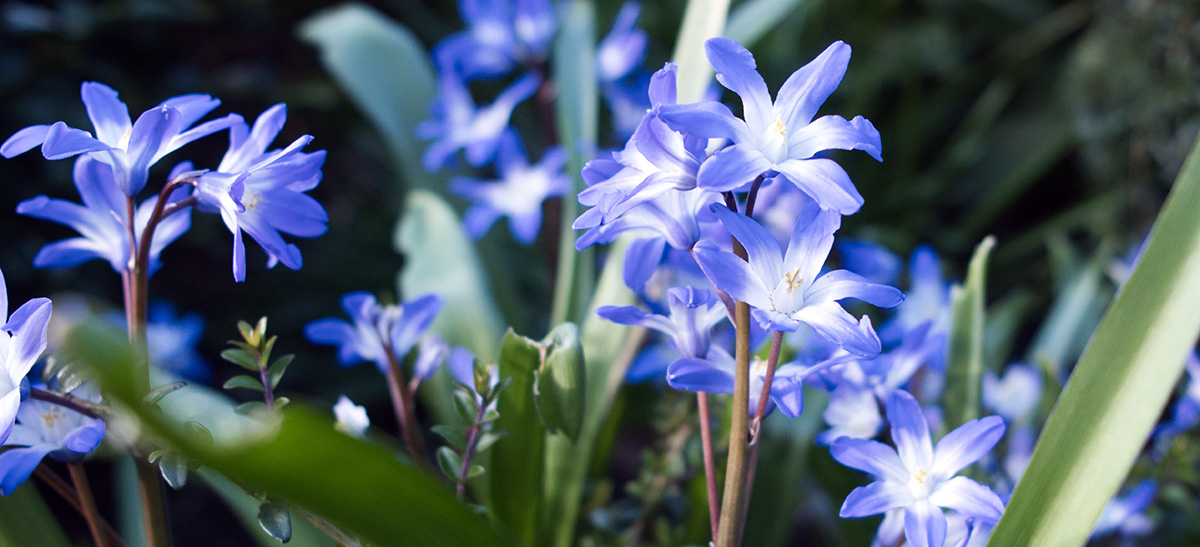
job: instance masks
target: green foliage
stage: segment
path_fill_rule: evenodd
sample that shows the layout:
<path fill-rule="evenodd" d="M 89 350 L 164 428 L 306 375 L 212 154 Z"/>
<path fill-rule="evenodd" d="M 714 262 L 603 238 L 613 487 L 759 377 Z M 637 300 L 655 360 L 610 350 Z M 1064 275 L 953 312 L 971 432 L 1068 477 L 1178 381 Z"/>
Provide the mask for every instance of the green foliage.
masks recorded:
<path fill-rule="evenodd" d="M 67 341 L 65 351 L 93 369 L 110 397 L 132 411 L 127 417 L 136 421 L 144 433 L 155 437 L 189 457 L 254 490 L 273 493 L 366 542 L 383 545 L 402 544 L 437 546 L 473 545 L 484 546 L 504 545 L 485 523 L 429 477 L 397 460 L 391 450 L 361 442 L 336 431 L 328 418 L 299 404 L 277 413 L 279 417 L 262 426 L 260 433 L 233 442 L 209 446 L 193 438 L 184 428 L 142 404 L 137 382 L 131 376 L 133 354 L 122 331 L 89 325 L 77 327 Z"/>
<path fill-rule="evenodd" d="M 946 430 L 951 430 L 968 421 L 978 418 L 980 413 L 980 383 L 983 370 L 984 330 L 986 299 L 986 280 L 988 259 L 996 240 L 989 236 L 978 245 L 971 259 L 964 285 L 957 285 L 951 288 L 951 303 L 953 318 L 950 336 L 946 372 L 946 385 L 943 404 Z"/>
<path fill-rule="evenodd" d="M 563 434 L 573 442 L 578 438 L 585 414 L 585 390 L 586 372 L 583 349 L 580 340 L 578 327 L 572 323 L 564 323 L 555 328 L 542 342 L 542 362 L 535 374 L 534 385 L 535 405 L 539 415 L 548 432 L 554 434 Z"/>
<path fill-rule="evenodd" d="M 1194 147 L 1158 219 L 1141 260 L 1101 322 L 1067 384 L 1041 434 L 1030 463 L 992 537 L 990 545 L 1083 545 L 1105 502 L 1116 493 L 1142 447 L 1183 369 L 1183 360 L 1200 332 L 1200 286 L 1194 273 L 1200 270 L 1200 216 L 1195 215 L 1195 204 L 1200 202 L 1200 147 Z"/>
<path fill-rule="evenodd" d="M 285 504 L 275 499 L 269 499 L 260 503 L 257 515 L 257 520 L 262 529 L 269 535 L 283 543 L 290 542 L 292 535 L 292 525 L 290 512 Z"/>
<path fill-rule="evenodd" d="M 536 545 L 538 526 L 541 518 L 545 429 L 537 415 L 534 399 L 534 375 L 541 362 L 542 349 L 538 343 L 508 330 L 500 349 L 498 365 L 500 378 L 511 378 L 511 382 L 497 402 L 498 418 L 494 426 L 508 435 L 492 447 L 492 456 L 488 474 L 489 494 L 487 505 L 495 522 L 516 539 L 517 543 L 525 545 Z"/>

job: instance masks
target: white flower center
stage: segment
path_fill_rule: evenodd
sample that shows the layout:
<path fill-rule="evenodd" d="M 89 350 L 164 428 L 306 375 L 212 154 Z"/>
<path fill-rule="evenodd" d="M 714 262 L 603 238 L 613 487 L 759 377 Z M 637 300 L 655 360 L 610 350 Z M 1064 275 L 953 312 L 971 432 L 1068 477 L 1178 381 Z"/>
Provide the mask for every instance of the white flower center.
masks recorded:
<path fill-rule="evenodd" d="M 928 497 L 932 486 L 929 474 L 925 469 L 918 467 L 912 474 L 911 478 L 908 485 L 911 494 L 918 499 L 923 499 Z"/>
<path fill-rule="evenodd" d="M 788 140 L 787 142 L 788 129 L 783 120 L 782 116 L 778 116 L 776 120 L 768 127 L 765 133 L 762 137 L 762 145 L 760 149 L 766 158 L 775 163 L 782 162 L 788 158 Z"/>
<path fill-rule="evenodd" d="M 248 210 L 253 211 L 262 200 L 262 196 L 249 188 L 245 188 L 243 194 L 241 202 L 244 207 Z"/>
<path fill-rule="evenodd" d="M 127 128 L 119 140 L 116 146 L 118 148 L 127 150 L 130 142 L 132 127 Z"/>
<path fill-rule="evenodd" d="M 41 418 L 43 419 L 44 425 L 47 430 L 52 430 L 56 422 L 65 416 L 65 412 L 56 406 L 52 406 L 49 410 L 41 414 Z"/>

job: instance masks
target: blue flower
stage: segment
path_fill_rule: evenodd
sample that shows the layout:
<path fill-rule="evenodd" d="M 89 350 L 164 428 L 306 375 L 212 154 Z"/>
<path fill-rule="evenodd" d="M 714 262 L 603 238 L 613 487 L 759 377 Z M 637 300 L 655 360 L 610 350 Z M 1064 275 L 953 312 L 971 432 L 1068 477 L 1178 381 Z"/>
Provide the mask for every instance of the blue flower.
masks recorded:
<path fill-rule="evenodd" d="M 464 226 L 467 233 L 474 239 L 482 237 L 500 217 L 507 217 L 512 236 L 522 244 L 529 245 L 535 241 L 542 225 L 542 204 L 548 198 L 562 195 L 569 187 L 569 180 L 563 171 L 568 157 L 561 147 L 550 147 L 536 165 L 530 165 L 516 134 L 508 133 L 500 142 L 497 162 L 500 179 L 484 181 L 463 177 L 454 178 L 449 185 L 451 191 L 473 202 L 464 214 Z"/>
<path fill-rule="evenodd" d="M 47 346 L 47 328 L 53 304 L 46 298 L 36 298 L 29 300 L 9 315 L 9 305 L 6 284 L 0 271 L 0 318 L 5 318 L 6 322 L 0 328 L 0 361 L 4 367 L 4 372 L 0 374 L 0 444 L 9 437 L 21 403 L 23 380 Z"/>
<path fill-rule="evenodd" d="M 150 167 L 162 157 L 188 143 L 236 124 L 242 119 L 233 114 L 192 127 L 199 120 L 219 105 L 220 101 L 207 95 L 194 94 L 174 97 L 146 111 L 131 123 L 128 109 L 113 89 L 97 82 L 84 82 L 81 89 L 82 98 L 95 130 L 95 137 L 85 131 L 68 127 L 62 121 L 49 125 L 36 125 L 20 130 L 0 146 L 0 154 L 10 158 L 40 145 L 44 156 L 52 161 L 86 153 L 112 167 L 114 183 L 127 196 L 136 196 L 146 184 Z"/>
<path fill-rule="evenodd" d="M 75 411 L 52 403 L 33 399 L 28 399 L 21 404 L 16 416 L 16 423 L 4 446 L 11 447 L 0 454 L 0 494 L 7 496 L 28 478 L 41 461 L 46 457 L 65 462 L 78 461 L 97 447 L 106 435 L 105 421 L 86 416 Z M 99 402 L 98 393 L 85 385 L 75 389 L 75 396 L 93 402 Z"/>
<path fill-rule="evenodd" d="M 345 295 L 342 300 L 343 307 L 352 322 L 330 317 L 312 321 L 305 328 L 305 336 L 314 343 L 339 346 L 339 361 L 346 367 L 364 361 L 374 362 L 381 372 L 388 374 L 390 363 L 389 354 L 401 360 L 418 342 L 441 308 L 442 300 L 435 295 L 428 295 L 401 305 L 380 305 L 372 294 L 364 292 L 354 292 Z"/>
<path fill-rule="evenodd" d="M 440 72 L 454 74 L 465 80 L 503 76 L 519 65 L 539 63 L 543 60 L 557 26 L 555 15 L 550 0 L 516 0 L 515 10 L 510 0 L 459 0 L 459 10 L 469 29 L 447 37 L 434 48 L 433 55 Z"/>
<path fill-rule="evenodd" d="M 735 41 L 715 37 L 705 42 L 706 52 L 720 83 L 742 97 L 745 120 L 736 118 L 729 108 L 718 102 L 705 102 L 683 105 L 663 105 L 660 116 L 672 129 L 703 138 L 725 138 L 735 143 L 714 155 L 701 166 L 697 179 L 700 187 L 722 192 L 740 189 L 761 175 L 777 171 L 825 208 L 851 215 L 861 207 L 863 200 L 844 170 L 833 160 L 813 157 L 819 152 L 831 149 L 863 150 L 878 160 L 882 160 L 880 135 L 870 122 L 860 116 L 848 121 L 839 116 L 826 116 L 813 120 L 815 113 L 841 81 L 849 63 L 850 47 L 839 41 L 831 45 L 813 61 L 793 73 L 780 89 L 777 99 L 773 101 L 749 51 Z"/>
<path fill-rule="evenodd" d="M 982 379 L 982 402 L 984 407 L 996 413 L 1012 423 L 1023 423 L 1028 421 L 1041 399 L 1043 378 L 1041 372 L 1037 367 L 1022 363 L 1015 363 L 1008 366 L 1003 377 L 998 377 L 993 371 L 986 371 Z"/>
<path fill-rule="evenodd" d="M 33 265 L 40 268 L 70 267 L 95 258 L 108 260 L 113 270 L 119 273 L 129 270 L 131 250 L 136 246 L 130 242 L 130 229 L 128 225 L 128 199 L 116 185 L 111 165 L 83 155 L 76 162 L 74 169 L 74 181 L 83 205 L 64 200 L 51 198 L 43 195 L 21 202 L 16 209 L 18 213 L 66 225 L 78 231 L 81 235 L 45 245 L 34 258 Z M 190 228 L 190 210 L 185 209 L 163 218 L 156 227 L 149 251 L 148 271 L 151 275 L 161 267 L 159 256 L 166 246 L 177 239 Z M 160 196 L 153 196 L 142 203 L 135 211 L 133 231 L 140 239 Z M 169 203 L 177 203 L 190 196 L 190 189 L 185 187 L 174 190 L 169 199 Z"/>
<path fill-rule="evenodd" d="M 230 129 L 230 145 L 216 171 L 205 172 L 196 182 L 197 211 L 217 212 L 234 236 L 233 261 L 233 276 L 239 283 L 245 280 L 245 250 L 242 238 L 244 230 L 268 253 L 270 267 L 279 261 L 294 271 L 302 266 L 301 254 L 296 246 L 285 242 L 280 232 L 302 237 L 315 237 L 325 234 L 328 216 L 322 206 L 315 199 L 303 193 L 316 187 L 321 180 L 325 151 L 306 153 L 300 150 L 313 139 L 307 135 L 301 136 L 284 149 L 266 150 L 280 131 L 286 119 L 286 107 L 279 103 L 261 114 L 251 128 L 241 121 Z"/>
<path fill-rule="evenodd" d="M 641 63 L 645 55 L 648 40 L 647 33 L 635 26 L 642 7 L 636 2 L 625 2 L 615 18 L 611 31 L 597 44 L 596 57 L 597 80 L 602 84 L 613 84 L 633 73 Z"/>
<path fill-rule="evenodd" d="M 201 339 L 205 323 L 204 317 L 198 312 L 190 312 L 180 316 L 174 306 L 165 301 L 152 302 L 149 309 L 146 333 L 150 362 L 158 368 L 187 379 L 203 382 L 208 382 L 212 377 L 211 367 L 204 357 L 196 349 Z"/>
<path fill-rule="evenodd" d="M 598 315 L 615 323 L 652 329 L 664 334 L 670 338 L 672 347 L 686 358 L 704 359 L 711 347 L 711 332 L 714 326 L 728 316 L 726 310 L 710 291 L 688 287 L 675 287 L 668 290 L 669 316 L 648 313 L 634 306 L 601 306 L 595 310 Z"/>
<path fill-rule="evenodd" d="M 937 254 L 929 245 L 921 245 L 914 250 L 910 259 L 909 280 L 910 286 L 904 303 L 897 307 L 895 316 L 880 327 L 879 334 L 886 343 L 901 341 L 908 333 L 925 325 L 929 325 L 928 336 L 930 340 L 940 340 L 940 344 L 948 344 L 948 336 L 951 319 L 950 296 L 950 283 L 945 280 L 941 272 L 941 265 Z M 933 367 L 941 370 L 940 364 Z"/>
<path fill-rule="evenodd" d="M 1143 513 L 1153 500 L 1157 492 L 1157 485 L 1153 479 L 1144 479 L 1122 496 L 1115 496 L 1103 509 L 1093 529 L 1091 537 L 1098 538 L 1114 532 L 1123 537 L 1138 537 L 1150 534 L 1155 528 L 1154 522 Z"/>
<path fill-rule="evenodd" d="M 733 394 L 735 383 L 735 359 L 721 348 L 714 345 L 704 359 L 681 358 L 668 365 L 667 378 L 668 384 L 675 389 L 716 394 Z M 803 381 L 824 369 L 842 362 L 835 358 L 808 367 L 798 361 L 781 364 L 776 369 L 769 391 L 769 398 L 764 415 L 770 413 L 777 405 L 785 416 L 793 418 L 800 416 L 803 410 Z M 768 362 L 755 356 L 751 364 L 748 409 L 752 414 L 756 411 L 767 372 Z"/>
<path fill-rule="evenodd" d="M 484 107 L 477 107 L 463 81 L 453 74 L 442 74 L 439 80 L 439 92 L 431 108 L 432 118 L 419 123 L 415 129 L 419 139 L 434 141 L 426 149 L 423 158 L 424 168 L 430 172 L 435 172 L 449 165 L 458 149 L 464 150 L 468 162 L 477 168 L 493 160 L 502 136 L 511 130 L 508 126 L 512 112 L 517 105 L 532 96 L 541 84 L 541 79 L 536 75 L 526 74 L 500 93 L 492 104 Z"/>
<path fill-rule="evenodd" d="M 887 416 L 891 424 L 891 436 L 896 445 L 896 450 L 876 441 L 843 437 L 831 444 L 831 455 L 843 465 L 869 473 L 877 480 L 850 493 L 838 513 L 844 518 L 860 518 L 903 508 L 905 537 L 916 547 L 942 546 L 947 533 L 947 522 L 941 508 L 949 508 L 989 523 L 998 521 L 1004 509 L 1002 500 L 989 489 L 966 477 L 955 476 L 959 471 L 987 454 L 1003 435 L 1005 428 L 1002 418 L 991 416 L 968 422 L 949 433 L 933 447 L 925 417 L 917 401 L 905 391 L 892 392 L 887 403 Z"/>
<path fill-rule="evenodd" d="M 751 306 L 755 317 L 765 329 L 777 331 L 795 331 L 803 322 L 824 337 L 861 356 L 875 356 L 882 349 L 868 318 L 856 320 L 837 301 L 846 298 L 855 298 L 881 307 L 892 307 L 903 301 L 903 295 L 895 288 L 875 283 L 863 277 L 845 270 L 838 270 L 819 275 L 833 243 L 833 234 L 840 226 L 840 215 L 810 203 L 802 210 L 785 254 L 767 230 L 751 219 L 719 205 L 711 207 L 726 228 L 745 248 L 749 261 L 744 261 L 708 240 L 697 243 L 694 252 L 697 261 L 716 287 Z"/>
<path fill-rule="evenodd" d="M 333 408 L 336 422 L 334 428 L 356 438 L 364 438 L 366 430 L 371 426 L 369 418 L 364 407 L 357 405 L 345 395 L 341 395 Z"/>

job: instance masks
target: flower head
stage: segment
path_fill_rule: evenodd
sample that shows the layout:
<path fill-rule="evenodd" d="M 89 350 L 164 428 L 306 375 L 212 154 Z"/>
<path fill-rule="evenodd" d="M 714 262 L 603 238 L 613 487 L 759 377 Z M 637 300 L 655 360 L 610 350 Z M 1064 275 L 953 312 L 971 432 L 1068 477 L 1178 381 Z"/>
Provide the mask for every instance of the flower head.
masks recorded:
<path fill-rule="evenodd" d="M 196 182 L 197 209 L 203 212 L 218 212 L 234 237 L 233 260 L 233 276 L 239 283 L 245 280 L 245 250 L 242 238 L 243 231 L 249 234 L 268 254 L 270 267 L 278 262 L 295 271 L 303 265 L 298 247 L 284 241 L 280 232 L 301 237 L 315 237 L 325 234 L 328 215 L 318 202 L 304 193 L 316 187 L 321 179 L 325 150 L 308 153 L 301 151 L 313 138 L 305 134 L 283 149 L 267 150 L 281 130 L 286 118 L 286 107 L 278 103 L 259 116 L 252 128 L 239 121 L 230 130 L 230 145 L 217 170 L 203 173 Z"/>
<path fill-rule="evenodd" d="M 562 195 L 569 188 L 569 180 L 563 171 L 567 159 L 565 151 L 558 146 L 548 149 L 537 164 L 530 165 L 516 135 L 508 132 L 500 143 L 497 163 L 501 179 L 484 181 L 463 177 L 451 181 L 451 191 L 472 201 L 464 216 L 465 229 L 470 236 L 477 239 L 483 236 L 500 217 L 507 217 L 512 236 L 522 244 L 529 245 L 535 241 L 540 230 L 542 221 L 542 204 L 548 198 Z"/>
<path fill-rule="evenodd" d="M 903 301 L 903 295 L 895 288 L 879 284 L 845 270 L 837 270 L 821 275 L 820 271 L 832 246 L 833 234 L 840 225 L 840 215 L 810 203 L 802 211 L 785 253 L 767 230 L 749 218 L 717 204 L 711 207 L 726 228 L 745 248 L 749 261 L 744 261 L 708 240 L 697 243 L 694 252 L 697 262 L 717 287 L 751 306 L 755 317 L 765 329 L 777 331 L 795 331 L 803 322 L 824 337 L 861 356 L 875 356 L 882 349 L 868 318 L 857 320 L 837 302 L 843 298 L 855 298 L 881 307 L 892 307 Z"/>
<path fill-rule="evenodd" d="M 40 400 L 28 399 L 21 404 L 16 417 L 17 422 L 4 445 L 11 448 L 0 453 L 0 494 L 7 496 L 28 478 L 43 459 L 48 456 L 58 461 L 77 461 L 96 448 L 106 435 L 106 428 L 103 420 L 86 416 L 68 408 Z M 75 389 L 74 396 L 98 403 L 98 392 L 91 389 L 89 383 Z"/>
<path fill-rule="evenodd" d="M 124 195 L 136 196 L 147 182 L 150 167 L 167 154 L 190 142 L 229 127 L 241 121 L 241 117 L 233 114 L 192 127 L 199 120 L 219 105 L 220 101 L 207 95 L 193 94 L 171 98 L 141 114 L 136 121 L 131 122 L 128 110 L 113 89 L 97 82 L 84 82 L 81 89 L 82 98 L 95 130 L 95 137 L 83 130 L 71 128 L 61 121 L 50 125 L 36 125 L 20 130 L 0 146 L 0 154 L 10 158 L 40 145 L 45 158 L 55 160 L 85 154 L 111 166 L 113 181 Z"/>
<path fill-rule="evenodd" d="M 339 346 L 339 360 L 346 366 L 365 361 L 374 362 L 381 372 L 387 373 L 391 358 L 402 359 L 418 342 L 435 317 L 443 302 L 438 296 L 428 295 L 400 305 L 380 305 L 373 295 L 365 292 L 354 292 L 343 296 L 342 305 L 352 322 L 330 317 L 310 322 L 305 329 L 306 338 L 315 343 Z"/>
<path fill-rule="evenodd" d="M 881 161 L 881 143 L 879 133 L 870 122 L 860 116 L 848 121 L 839 116 L 826 116 L 813 120 L 817 110 L 838 86 L 848 66 L 851 48 L 840 41 L 830 45 L 820 56 L 790 75 L 773 101 L 750 52 L 737 42 L 724 38 L 712 38 L 705 43 L 706 52 L 721 84 L 741 96 L 745 120 L 735 117 L 727 106 L 715 101 L 681 105 L 663 105 L 660 116 L 672 129 L 696 137 L 729 139 L 734 144 L 718 152 L 702 164 L 696 177 L 699 187 L 722 192 L 742 188 L 760 175 L 779 173 L 825 208 L 851 215 L 861 207 L 863 200 L 844 170 L 833 160 L 813 157 L 820 151 L 832 149 L 862 150 Z"/>
<path fill-rule="evenodd" d="M 904 508 L 904 534 L 915 547 L 942 546 L 947 533 L 947 522 L 941 508 L 949 508 L 989 523 L 998 521 L 1004 509 L 1003 503 L 995 493 L 971 479 L 955 475 L 962 469 L 986 455 L 1003 435 L 1005 428 L 1002 418 L 991 416 L 971 421 L 950 432 L 934 446 L 931 441 L 927 423 L 920 406 L 909 393 L 897 390 L 888 397 L 887 416 L 891 424 L 891 436 L 896 445 L 896 450 L 876 441 L 843 437 L 831 444 L 831 455 L 842 464 L 871 474 L 876 480 L 867 486 L 857 488 L 847 497 L 839 513 L 842 518 L 859 518 Z"/>
<path fill-rule="evenodd" d="M 432 172 L 438 171 L 452 162 L 455 153 L 459 150 L 464 150 L 468 163 L 476 167 L 484 165 L 494 158 L 502 136 L 510 130 L 508 124 L 513 111 L 517 105 L 532 96 L 541 84 L 541 79 L 533 74 L 527 74 L 502 91 L 492 104 L 479 108 L 471 97 L 465 83 L 456 75 L 443 73 L 439 79 L 439 92 L 431 108 L 432 118 L 419 123 L 416 127 L 417 136 L 422 139 L 433 141 L 427 148 L 423 157 L 423 163 L 426 170 Z"/>
<path fill-rule="evenodd" d="M 516 0 L 515 7 L 511 0 L 459 0 L 459 11 L 468 26 L 467 30 L 449 36 L 435 47 L 433 55 L 440 72 L 453 74 L 466 80 L 477 78 L 491 78 L 505 75 L 519 65 L 537 62 L 543 59 L 557 26 L 554 10 L 549 0 Z"/>
<path fill-rule="evenodd" d="M 2 272 L 0 272 L 0 318 L 5 318 L 6 322 L 0 328 L 0 361 L 5 369 L 0 374 L 0 444 L 9 437 L 21 403 L 21 385 L 23 380 L 47 346 L 47 328 L 52 308 L 51 300 L 44 298 L 34 298 L 23 304 L 10 315 L 7 291 Z"/>
<path fill-rule="evenodd" d="M 74 169 L 74 181 L 83 205 L 64 200 L 40 196 L 21 202 L 16 209 L 18 213 L 70 226 L 79 232 L 79 236 L 47 244 L 35 256 L 33 263 L 38 268 L 69 267 L 96 258 L 107 260 L 117 273 L 129 270 L 132 249 L 137 245 L 130 242 L 130 228 L 127 224 L 127 199 L 115 183 L 112 166 L 87 156 L 82 156 L 76 162 Z M 164 248 L 177 239 L 190 228 L 190 210 L 185 209 L 165 217 L 157 224 L 149 251 L 148 271 L 151 275 L 160 268 L 159 257 Z M 160 196 L 153 196 L 142 203 L 135 211 L 132 232 L 141 238 Z M 190 196 L 190 189 L 185 187 L 173 191 L 168 202 L 176 203 Z"/>

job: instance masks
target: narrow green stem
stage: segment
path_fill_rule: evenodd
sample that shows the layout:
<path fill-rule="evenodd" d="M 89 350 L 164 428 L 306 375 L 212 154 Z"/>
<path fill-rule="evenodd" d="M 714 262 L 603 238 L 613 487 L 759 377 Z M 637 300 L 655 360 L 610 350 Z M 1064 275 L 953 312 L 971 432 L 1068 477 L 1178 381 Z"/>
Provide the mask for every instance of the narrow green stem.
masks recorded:
<path fill-rule="evenodd" d="M 89 530 L 97 547 L 110 547 L 108 536 L 101 523 L 102 520 L 81 462 L 69 462 L 68 467 L 83 514 L 87 522 Z"/>
<path fill-rule="evenodd" d="M 467 476 L 470 469 L 470 465 L 473 458 L 483 425 L 483 421 L 486 414 L 487 407 L 486 403 L 478 405 L 474 422 L 469 429 L 467 441 L 462 458 L 462 462 L 456 488 L 456 492 L 457 496 L 460 501 L 464 499 Z"/>
<path fill-rule="evenodd" d="M 718 504 L 717 483 L 712 432 L 712 425 L 708 402 L 708 393 L 698 392 L 697 397 L 701 435 L 703 459 L 706 483 L 706 489 L 712 537 L 715 541 L 718 534 L 718 530 L 720 510 Z"/>
<path fill-rule="evenodd" d="M 734 547 L 739 545 L 740 520 L 746 500 L 746 484 L 748 468 L 749 397 L 750 333 L 750 309 L 747 303 L 738 301 L 735 306 L 736 345 L 735 350 L 735 381 L 732 402 L 732 414 L 726 476 L 716 543 L 717 547 Z M 735 240 L 735 251 L 742 255 L 746 252 Z"/>
<path fill-rule="evenodd" d="M 84 516 L 84 509 L 74 489 L 55 473 L 47 467 L 48 463 L 44 462 L 35 468 L 34 474 L 48 486 L 76 511 Z M 125 547 L 124 543 L 109 522 L 97 513 L 97 518 L 107 537 L 108 545 L 115 547 Z"/>
<path fill-rule="evenodd" d="M 747 501 L 743 508 L 743 514 L 741 518 L 741 526 L 744 527 L 746 519 L 745 518 L 755 478 L 757 460 L 762 439 L 761 434 L 762 423 L 765 419 L 765 414 L 768 400 L 770 396 L 770 390 L 777 367 L 782 343 L 783 332 L 775 331 L 773 335 L 763 386 L 755 412 L 751 417 L 751 433 L 749 466 L 745 496 Z"/>

